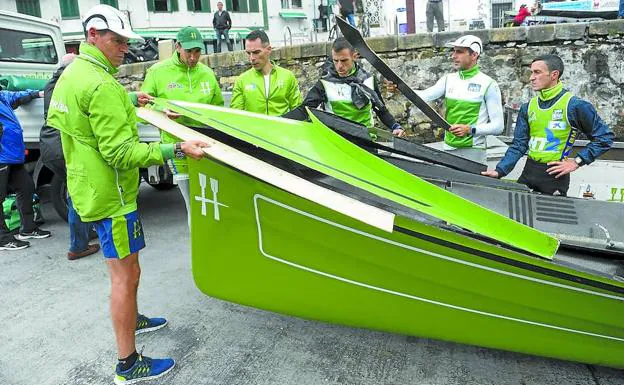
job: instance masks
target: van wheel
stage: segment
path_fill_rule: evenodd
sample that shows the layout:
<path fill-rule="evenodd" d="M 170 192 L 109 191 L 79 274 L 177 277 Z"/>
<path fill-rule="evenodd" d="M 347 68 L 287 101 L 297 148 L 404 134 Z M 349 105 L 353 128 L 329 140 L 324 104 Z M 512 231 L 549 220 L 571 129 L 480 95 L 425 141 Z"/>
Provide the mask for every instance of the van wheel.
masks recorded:
<path fill-rule="evenodd" d="M 52 179 L 51 184 L 51 201 L 56 212 L 64 221 L 68 221 L 68 208 L 67 199 L 68 195 L 67 190 L 67 186 L 65 178 L 62 178 L 55 174 Z"/>

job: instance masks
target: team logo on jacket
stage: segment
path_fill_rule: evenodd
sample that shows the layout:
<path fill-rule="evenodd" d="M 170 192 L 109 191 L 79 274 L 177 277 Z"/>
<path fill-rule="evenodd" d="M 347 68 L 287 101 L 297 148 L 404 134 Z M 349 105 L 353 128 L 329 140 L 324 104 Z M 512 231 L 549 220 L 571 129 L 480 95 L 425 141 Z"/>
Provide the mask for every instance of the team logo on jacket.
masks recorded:
<path fill-rule="evenodd" d="M 468 91 L 471 92 L 480 92 L 481 88 L 481 85 L 476 83 L 469 83 L 468 87 Z"/>
<path fill-rule="evenodd" d="M 559 121 L 550 121 L 548 127 L 549 129 L 553 131 L 560 130 L 564 130 L 567 128 L 567 124 L 565 122 Z"/>
<path fill-rule="evenodd" d="M 167 86 L 167 88 L 171 90 L 172 89 L 181 89 L 185 88 L 179 83 L 175 82 L 170 82 Z"/>
<path fill-rule="evenodd" d="M 252 91 L 256 89 L 256 88 L 255 84 L 247 84 L 246 86 L 245 84 L 244 90 L 247 91 Z"/>
<path fill-rule="evenodd" d="M 210 82 L 201 82 L 200 85 L 201 91 L 203 95 L 207 95 L 211 93 L 211 91 Z"/>
<path fill-rule="evenodd" d="M 531 111 L 528 115 L 528 121 L 529 123 L 537 120 L 536 112 L 535 111 Z"/>
<path fill-rule="evenodd" d="M 284 80 L 279 80 L 277 86 L 279 88 L 283 88 L 284 86 Z"/>
<path fill-rule="evenodd" d="M 551 120 L 555 121 L 564 119 L 563 118 L 563 110 L 561 109 L 555 109 L 552 113 L 552 115 Z"/>

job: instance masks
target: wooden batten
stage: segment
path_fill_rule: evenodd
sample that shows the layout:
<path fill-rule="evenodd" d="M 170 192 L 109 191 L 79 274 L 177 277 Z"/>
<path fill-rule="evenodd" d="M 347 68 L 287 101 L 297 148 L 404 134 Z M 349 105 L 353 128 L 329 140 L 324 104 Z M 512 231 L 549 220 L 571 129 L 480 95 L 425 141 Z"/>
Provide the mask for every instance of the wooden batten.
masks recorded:
<path fill-rule="evenodd" d="M 200 140 L 210 145 L 203 150 L 207 155 L 243 172 L 281 189 L 377 228 L 389 232 L 393 232 L 394 214 L 343 195 L 334 191 L 324 188 L 255 158 L 249 155 L 180 124 L 168 118 L 164 113 L 145 108 L 137 108 L 138 117 L 171 134 L 185 141 L 190 140 Z"/>

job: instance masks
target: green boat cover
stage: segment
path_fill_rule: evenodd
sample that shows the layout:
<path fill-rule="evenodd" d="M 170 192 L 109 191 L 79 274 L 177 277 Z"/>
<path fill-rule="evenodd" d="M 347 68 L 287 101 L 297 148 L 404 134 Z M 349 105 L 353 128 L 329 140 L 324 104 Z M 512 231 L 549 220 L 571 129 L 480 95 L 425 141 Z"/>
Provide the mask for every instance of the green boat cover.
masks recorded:
<path fill-rule="evenodd" d="M 298 121 L 208 105 L 161 99 L 156 99 L 155 104 L 159 109 L 166 108 L 234 137 L 379 196 L 475 233 L 544 258 L 552 259 L 558 248 L 560 242 L 553 237 L 505 217 L 444 190 L 392 165 L 360 148 L 342 137 L 324 125 L 309 112 L 311 122 Z"/>

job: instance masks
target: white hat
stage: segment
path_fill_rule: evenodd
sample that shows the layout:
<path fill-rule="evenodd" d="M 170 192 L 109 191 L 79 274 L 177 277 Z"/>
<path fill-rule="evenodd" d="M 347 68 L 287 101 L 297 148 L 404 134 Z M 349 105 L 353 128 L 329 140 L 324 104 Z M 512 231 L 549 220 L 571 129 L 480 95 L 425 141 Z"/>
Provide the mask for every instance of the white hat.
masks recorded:
<path fill-rule="evenodd" d="M 100 4 L 91 8 L 84 17 L 83 22 L 83 27 L 86 32 L 91 28 L 95 28 L 97 30 L 109 30 L 121 36 L 131 39 L 143 41 L 142 37 L 131 30 L 130 24 L 125 14 L 113 7 L 108 5 Z"/>
<path fill-rule="evenodd" d="M 483 47 L 481 39 L 479 37 L 472 35 L 465 35 L 458 38 L 456 41 L 446 44 L 447 47 L 458 47 L 469 48 L 473 51 L 480 55 Z"/>

